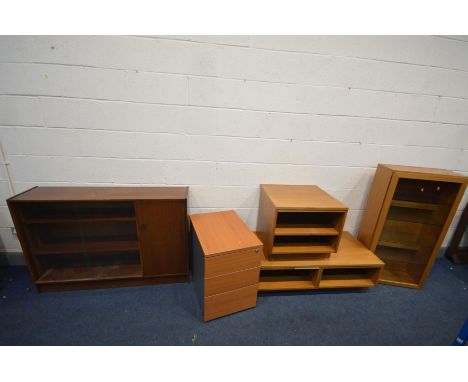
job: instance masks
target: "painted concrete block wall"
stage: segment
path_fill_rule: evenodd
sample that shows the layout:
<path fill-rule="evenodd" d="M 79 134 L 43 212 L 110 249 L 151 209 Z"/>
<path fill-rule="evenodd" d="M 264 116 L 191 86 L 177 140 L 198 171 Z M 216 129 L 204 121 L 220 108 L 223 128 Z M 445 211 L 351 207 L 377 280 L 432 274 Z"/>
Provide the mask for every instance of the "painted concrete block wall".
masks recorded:
<path fill-rule="evenodd" d="M 260 183 L 317 184 L 350 206 L 346 228 L 356 233 L 375 168 L 378 162 L 445 168 L 468 175 L 468 38 L 435 36 L 196 36 L 119 37 L 3 36 L 0 40 L 0 137 L 16 193 L 38 185 L 190 185 L 190 212 L 235 209 L 251 228 L 255 230 Z M 2 251 L 20 251 L 19 243 L 10 231 L 11 221 L 5 202 L 10 195 L 5 165 L 0 168 L 0 236 Z M 460 210 L 446 240 L 450 238 Z"/>

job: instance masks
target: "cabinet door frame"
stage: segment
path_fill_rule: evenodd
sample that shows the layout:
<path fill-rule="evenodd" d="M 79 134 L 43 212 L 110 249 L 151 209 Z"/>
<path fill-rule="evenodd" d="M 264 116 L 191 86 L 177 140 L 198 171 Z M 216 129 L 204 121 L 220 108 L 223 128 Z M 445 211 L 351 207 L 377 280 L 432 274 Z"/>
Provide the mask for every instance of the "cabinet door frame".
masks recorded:
<path fill-rule="evenodd" d="M 393 173 L 381 208 L 377 222 L 369 249 L 375 253 L 375 251 L 384 227 L 393 197 L 396 190 L 397 185 L 400 178 L 397 173 Z"/>

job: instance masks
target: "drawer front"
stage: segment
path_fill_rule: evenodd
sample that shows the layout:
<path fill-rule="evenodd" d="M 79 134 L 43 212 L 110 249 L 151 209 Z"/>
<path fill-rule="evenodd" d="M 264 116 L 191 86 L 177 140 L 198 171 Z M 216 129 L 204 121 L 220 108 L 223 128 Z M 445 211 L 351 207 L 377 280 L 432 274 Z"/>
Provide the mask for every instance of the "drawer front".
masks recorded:
<path fill-rule="evenodd" d="M 206 297 L 216 294 L 232 291 L 232 290 L 256 284 L 259 282 L 259 274 L 260 268 L 256 267 L 258 268 L 254 268 L 242 271 L 235 272 L 228 274 L 205 279 L 205 286 L 204 291 Z"/>
<path fill-rule="evenodd" d="M 205 278 L 215 277 L 220 275 L 227 274 L 260 266 L 260 251 L 261 247 L 254 250 L 240 252 L 236 252 L 228 254 L 209 257 L 205 259 Z"/>
<path fill-rule="evenodd" d="M 207 321 L 250 308 L 251 308 L 256 306 L 258 284 L 256 284 L 227 292 L 204 298 L 204 320 Z"/>

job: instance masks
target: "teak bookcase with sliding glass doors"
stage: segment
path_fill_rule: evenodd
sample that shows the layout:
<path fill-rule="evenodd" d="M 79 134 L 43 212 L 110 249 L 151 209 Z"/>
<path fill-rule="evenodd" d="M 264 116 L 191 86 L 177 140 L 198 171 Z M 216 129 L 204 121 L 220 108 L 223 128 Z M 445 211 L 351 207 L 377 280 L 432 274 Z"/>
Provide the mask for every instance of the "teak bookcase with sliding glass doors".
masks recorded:
<path fill-rule="evenodd" d="M 8 199 L 8 204 L 32 278 L 39 291 L 66 290 L 126 286 L 188 281 L 187 187 L 37 187 Z"/>
<path fill-rule="evenodd" d="M 385 262 L 379 281 L 383 283 L 416 288 L 423 286 L 459 204 L 466 190 L 468 178 L 450 171 L 435 169 L 405 166 L 378 164 L 359 231 L 358 239 Z"/>

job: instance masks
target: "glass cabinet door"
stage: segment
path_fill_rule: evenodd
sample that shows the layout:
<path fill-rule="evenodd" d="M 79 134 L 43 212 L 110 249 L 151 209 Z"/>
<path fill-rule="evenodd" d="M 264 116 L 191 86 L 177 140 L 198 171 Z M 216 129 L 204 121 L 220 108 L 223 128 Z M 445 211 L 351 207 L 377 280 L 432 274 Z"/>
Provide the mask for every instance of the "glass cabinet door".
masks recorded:
<path fill-rule="evenodd" d="M 56 282 L 72 280 L 90 280 L 108 278 L 136 276 L 141 275 L 140 255 L 134 206 L 132 202 L 57 202 L 49 203 L 26 204 L 22 205 L 20 217 L 24 224 L 24 229 L 35 270 L 38 278 L 37 282 Z"/>
<path fill-rule="evenodd" d="M 460 187 L 459 183 L 446 182 L 404 178 L 400 178 L 397 184 L 375 252 L 386 263 L 381 276 L 381 281 L 396 281 L 409 284 L 418 285 L 445 224 Z"/>

